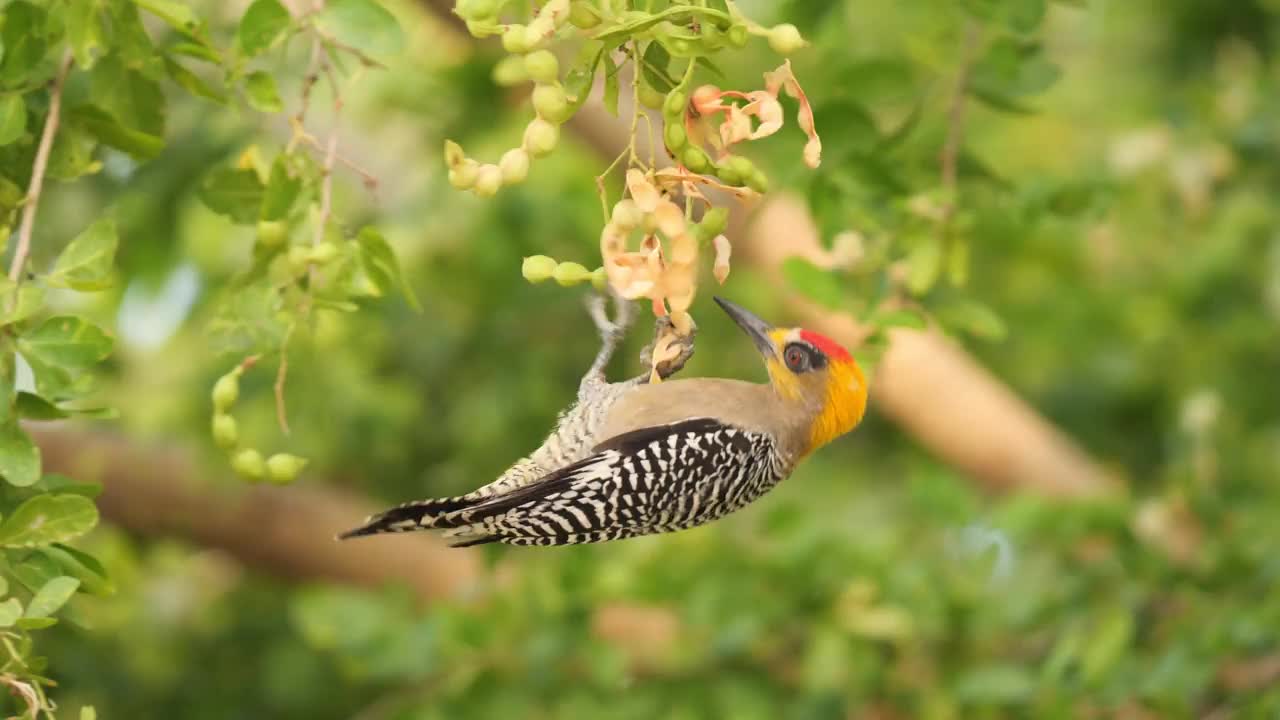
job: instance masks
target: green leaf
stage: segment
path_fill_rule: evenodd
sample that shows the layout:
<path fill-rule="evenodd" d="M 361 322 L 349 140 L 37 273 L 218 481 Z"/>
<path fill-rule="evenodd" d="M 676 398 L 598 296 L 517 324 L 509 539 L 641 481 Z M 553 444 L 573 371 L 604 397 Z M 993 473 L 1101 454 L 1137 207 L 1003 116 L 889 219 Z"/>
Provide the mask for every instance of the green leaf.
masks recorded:
<path fill-rule="evenodd" d="M 164 59 L 165 69 L 171 79 L 179 85 L 195 95 L 214 101 L 220 104 L 226 104 L 227 98 L 225 93 L 211 85 L 198 75 L 166 55 Z"/>
<path fill-rule="evenodd" d="M 0 575 L 0 596 L 6 595 L 9 590 L 9 584 L 7 579 L 2 575 Z"/>
<path fill-rule="evenodd" d="M 199 25 L 199 21 L 194 12 L 188 4 L 174 0 L 133 0 L 137 6 L 155 15 L 174 28 L 187 33 L 194 33 Z"/>
<path fill-rule="evenodd" d="M 663 45 L 658 42 L 650 42 L 642 57 L 642 71 L 645 81 L 654 89 L 664 94 L 668 93 L 677 83 L 669 74 L 670 56 Z"/>
<path fill-rule="evenodd" d="M 98 497 L 101 493 L 103 488 L 101 483 L 91 481 L 81 482 L 57 473 L 47 473 L 35 487 L 44 492 L 67 493 L 82 495 L 90 499 Z"/>
<path fill-rule="evenodd" d="M 164 141 L 162 137 L 123 126 L 109 113 L 95 106 L 87 105 L 68 110 L 68 119 L 86 133 L 104 144 L 125 152 L 139 160 L 148 160 L 154 158 L 163 149 Z M 85 161 L 92 160 L 88 155 L 90 148 L 85 152 Z"/>
<path fill-rule="evenodd" d="M 93 159 L 93 153 L 97 142 L 88 130 L 74 125 L 69 121 L 65 126 L 61 127 L 56 135 L 50 156 L 47 173 L 48 177 L 60 180 L 73 180 L 82 176 L 94 173 L 101 169 L 101 163 Z"/>
<path fill-rule="evenodd" d="M 302 180 L 291 165 L 289 156 L 281 155 L 273 162 L 267 184 L 264 190 L 259 220 L 281 220 L 286 218 L 293 208 L 302 189 Z"/>
<path fill-rule="evenodd" d="M 57 619 L 50 617 L 24 617 L 18 619 L 15 624 L 18 628 L 26 630 L 35 630 L 47 628 L 57 624 Z"/>
<path fill-rule="evenodd" d="M 1092 685 L 1097 685 L 1104 681 L 1123 657 L 1132 641 L 1133 633 L 1133 621 L 1131 613 L 1126 609 L 1118 609 L 1110 612 L 1104 617 L 1086 644 L 1081 655 L 1081 671 L 1086 682 Z"/>
<path fill-rule="evenodd" d="M 245 224 L 255 223 L 259 216 L 259 211 L 262 205 L 265 189 L 256 172 L 247 168 L 224 168 L 213 170 L 200 185 L 199 195 L 203 202 L 212 210 L 228 217 L 236 223 Z"/>
<path fill-rule="evenodd" d="M 330 0 L 315 19 L 315 24 L 321 31 L 362 52 L 374 56 L 385 56 L 399 54 L 404 48 L 403 32 L 394 16 L 374 0 Z"/>
<path fill-rule="evenodd" d="M 918 329 L 924 329 L 927 325 L 926 319 L 921 312 L 909 309 L 899 309 L 874 314 L 871 319 L 872 323 L 882 328 L 903 327 Z"/>
<path fill-rule="evenodd" d="M 790 286 L 807 297 L 827 307 L 839 307 L 844 299 L 844 291 L 837 276 L 833 272 L 821 269 L 807 260 L 797 257 L 791 257 L 784 262 L 782 268 L 783 274 Z"/>
<path fill-rule="evenodd" d="M 382 234 L 375 228 L 367 226 L 358 233 L 357 242 L 359 247 L 361 267 L 381 293 L 389 292 L 394 285 L 399 285 L 407 303 L 417 312 L 423 311 L 420 303 L 402 272 L 392 249 Z"/>
<path fill-rule="evenodd" d="M 95 557 L 68 545 L 57 543 L 39 549 L 40 552 L 60 566 L 63 572 L 79 579 L 85 592 L 101 597 L 112 596 L 116 591 L 116 587 L 109 577 L 105 568 Z"/>
<path fill-rule="evenodd" d="M 23 137 L 26 127 L 27 114 L 25 102 L 22 95 L 18 93 L 13 93 L 8 95 L 0 97 L 0 146 L 7 145 L 14 142 Z"/>
<path fill-rule="evenodd" d="M 618 105 L 620 88 L 618 73 L 619 69 L 610 55 L 606 53 L 602 56 L 605 72 L 605 85 L 602 100 L 605 109 L 615 116 L 619 113 Z"/>
<path fill-rule="evenodd" d="M 77 67 L 82 70 L 90 70 L 104 53 L 104 28 L 97 1 L 89 0 L 73 6 L 72 11 L 64 14 L 68 41 L 76 61 Z"/>
<path fill-rule="evenodd" d="M 197 43 L 185 42 L 177 42 L 167 48 L 170 53 L 184 56 L 203 61 L 217 65 L 222 65 L 222 60 L 218 53 L 206 46 Z"/>
<path fill-rule="evenodd" d="M 942 270 L 942 244 L 933 238 L 922 238 L 913 249 L 908 258 L 907 286 L 910 292 L 918 296 L 927 293 L 935 284 Z"/>
<path fill-rule="evenodd" d="M 15 404 L 15 411 L 19 417 L 28 420 L 47 421 L 67 418 L 69 414 L 38 395 L 23 391 L 17 394 Z"/>
<path fill-rule="evenodd" d="M 999 316 L 990 308 L 976 301 L 966 300 L 944 306 L 936 312 L 947 326 L 956 328 L 981 338 L 998 342 L 1007 335 L 1007 328 Z"/>
<path fill-rule="evenodd" d="M 578 60 L 566 75 L 563 84 L 566 93 L 569 97 L 571 110 L 575 112 L 582 106 L 589 95 L 593 84 L 596 71 L 605 55 L 602 45 L 588 41 L 579 52 Z"/>
<path fill-rule="evenodd" d="M 257 111 L 267 113 L 279 113 L 283 108 L 283 103 L 278 92 L 275 78 L 266 72 L 258 71 L 247 76 L 245 80 L 245 89 L 249 104 Z"/>
<path fill-rule="evenodd" d="M 89 94 L 90 98 L 89 104 L 106 112 L 123 128 L 154 137 L 163 137 L 165 129 L 165 96 L 157 80 L 113 54 L 100 61 L 90 74 Z"/>
<path fill-rule="evenodd" d="M 44 304 L 45 290 L 42 286 L 31 283 L 15 284 L 6 277 L 0 277 L 0 326 L 9 325 L 24 320 L 42 309 Z M 17 296 L 13 299 L 15 291 Z"/>
<path fill-rule="evenodd" d="M 237 42 L 242 53 L 251 57 L 269 48 L 290 24 L 290 14 L 277 0 L 255 0 L 248 8 L 241 20 L 237 32 Z"/>
<path fill-rule="evenodd" d="M 92 500 L 78 494 L 41 494 L 26 500 L 0 525 L 0 547 L 37 547 L 66 542 L 81 536 L 93 529 L 98 521 L 98 511 Z"/>
<path fill-rule="evenodd" d="M 115 220 L 110 217 L 103 217 L 94 222 L 69 243 L 59 256 L 48 278 L 48 283 L 56 287 L 69 288 L 80 291 L 98 291 L 111 287 L 113 263 L 118 243 L 118 234 Z"/>
<path fill-rule="evenodd" d="M 47 24 L 47 14 L 42 8 L 24 0 L 18 0 L 4 5 L 2 15 L 4 22 L 0 24 L 0 45 L 4 50 L 4 61 L 0 68 L 0 85 L 21 85 L 32 79 L 46 55 L 47 47 L 44 30 Z"/>
<path fill-rule="evenodd" d="M 61 576 L 52 579 L 43 586 L 28 603 L 24 617 L 29 618 L 48 618 L 60 609 L 74 594 L 80 585 L 80 580 L 67 576 Z"/>
<path fill-rule="evenodd" d="M 112 337 L 95 325 L 81 318 L 73 316 L 56 316 L 45 320 L 41 325 L 19 337 L 19 349 L 27 360 L 73 371 L 83 372 L 90 369 L 109 355 L 114 343 Z"/>
<path fill-rule="evenodd" d="M 1026 699 L 1034 692 L 1035 684 L 1034 679 L 1028 669 L 1015 665 L 994 665 L 966 671 L 960 674 L 955 684 L 954 692 L 957 698 L 963 701 L 978 703 L 1010 703 Z"/>
<path fill-rule="evenodd" d="M 23 609 L 19 600 L 15 598 L 11 598 L 0 604 L 0 628 L 5 628 L 12 627 L 17 620 L 22 616 Z"/>
<path fill-rule="evenodd" d="M 18 487 L 28 487 L 36 483 L 40 478 L 41 461 L 40 452 L 27 434 L 15 422 L 10 422 L 0 427 L 0 473 L 9 484 Z"/>

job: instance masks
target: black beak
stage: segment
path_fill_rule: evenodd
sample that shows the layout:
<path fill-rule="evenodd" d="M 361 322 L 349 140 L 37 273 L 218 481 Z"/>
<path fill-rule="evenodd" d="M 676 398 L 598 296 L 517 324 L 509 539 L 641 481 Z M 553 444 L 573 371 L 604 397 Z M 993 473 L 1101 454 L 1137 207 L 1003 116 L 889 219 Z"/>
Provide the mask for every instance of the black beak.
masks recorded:
<path fill-rule="evenodd" d="M 719 297 L 713 297 L 715 301 L 752 340 L 760 352 L 767 358 L 777 357 L 777 350 L 768 333 L 774 328 L 752 313 L 738 305 Z"/>

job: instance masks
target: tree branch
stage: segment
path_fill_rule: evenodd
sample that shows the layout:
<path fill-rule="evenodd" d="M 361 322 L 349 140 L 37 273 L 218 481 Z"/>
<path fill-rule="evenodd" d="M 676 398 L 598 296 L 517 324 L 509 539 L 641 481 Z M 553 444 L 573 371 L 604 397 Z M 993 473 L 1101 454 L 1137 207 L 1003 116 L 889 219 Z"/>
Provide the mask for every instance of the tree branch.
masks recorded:
<path fill-rule="evenodd" d="M 168 447 L 139 445 L 108 434 L 78 429 L 63 423 L 56 430 L 40 425 L 26 425 L 41 449 L 45 469 L 87 481 L 100 480 L 105 488 L 97 503 L 106 519 L 126 529 L 150 536 L 166 536 L 225 551 L 244 564 L 287 579 L 322 580 L 361 586 L 405 584 L 423 601 L 467 596 L 479 589 L 484 575 L 479 552 L 450 548 L 426 533 L 385 535 L 372 542 L 337 542 L 332 539 L 340 531 L 355 526 L 376 508 L 368 500 L 314 484 L 245 487 L 242 482 L 215 483 L 201 476 L 190 454 Z"/>
<path fill-rule="evenodd" d="M 17 245 L 9 270 L 8 277 L 11 282 L 18 283 L 21 279 L 21 274 L 30 250 L 30 243 L 48 162 L 56 132 L 59 126 L 63 86 L 75 59 L 69 50 L 64 55 L 51 88 L 50 105 L 35 157 L 28 192 L 24 201 L 23 215 L 21 219 Z"/>

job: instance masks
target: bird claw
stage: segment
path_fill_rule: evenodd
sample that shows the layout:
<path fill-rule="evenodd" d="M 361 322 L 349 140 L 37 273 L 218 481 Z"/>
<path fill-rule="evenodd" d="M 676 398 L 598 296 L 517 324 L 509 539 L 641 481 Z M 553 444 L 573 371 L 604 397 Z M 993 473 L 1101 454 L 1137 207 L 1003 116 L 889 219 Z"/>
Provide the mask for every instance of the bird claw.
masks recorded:
<path fill-rule="evenodd" d="M 664 380 L 681 370 L 694 353 L 694 341 L 697 330 L 696 325 L 692 326 L 690 331 L 686 336 L 677 332 L 669 316 L 660 316 L 655 321 L 654 340 L 641 350 L 640 359 L 643 365 L 653 368 L 659 379 Z M 677 349 L 676 355 L 662 360 L 655 365 L 653 361 L 653 352 L 658 348 L 665 338 L 669 346 Z"/>
<path fill-rule="evenodd" d="M 635 312 L 634 304 L 618 295 L 610 288 L 604 292 L 588 295 L 586 301 L 588 313 L 596 327 L 604 343 L 615 345 L 621 341 L 634 318 Z M 609 319 L 606 307 L 607 299 L 606 295 L 614 301 L 615 309 L 615 318 Z"/>

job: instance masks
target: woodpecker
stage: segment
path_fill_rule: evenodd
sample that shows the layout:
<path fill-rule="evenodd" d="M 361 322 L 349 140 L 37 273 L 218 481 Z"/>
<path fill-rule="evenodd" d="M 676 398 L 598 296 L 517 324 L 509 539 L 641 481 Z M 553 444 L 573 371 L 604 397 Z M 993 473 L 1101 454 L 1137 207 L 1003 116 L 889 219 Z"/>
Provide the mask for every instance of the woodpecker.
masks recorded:
<path fill-rule="evenodd" d="M 845 348 L 819 333 L 799 328 L 774 328 L 745 309 L 720 297 L 714 300 L 751 339 L 764 360 L 770 381 L 762 384 L 722 378 L 692 378 L 649 383 L 646 376 L 618 383 L 605 382 L 603 371 L 627 323 L 605 321 L 598 306 L 591 313 L 604 338 L 602 349 L 580 387 L 576 406 L 563 413 L 547 442 L 492 483 L 464 496 L 410 502 L 369 518 L 364 525 L 338 536 L 342 539 L 390 532 L 441 529 L 456 548 L 495 542 L 523 546 L 551 546 L 601 542 L 686 529 L 718 519 L 755 501 L 788 476 L 805 456 L 858 426 L 866 409 L 868 386 L 861 368 Z"/>

